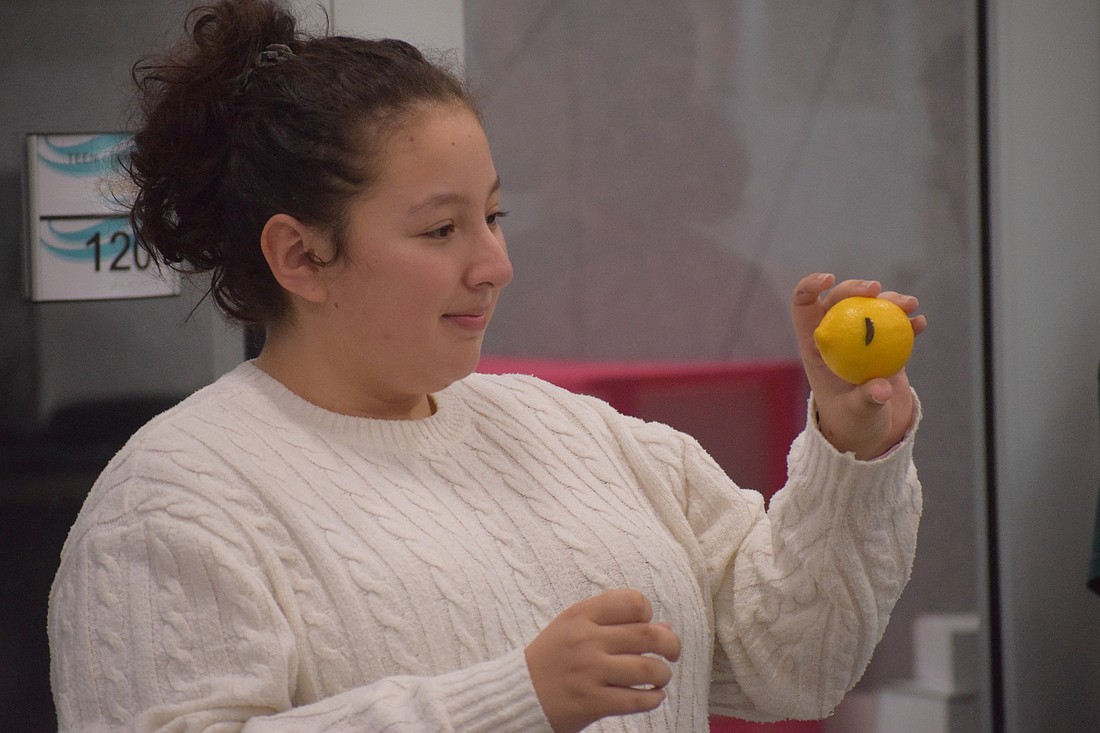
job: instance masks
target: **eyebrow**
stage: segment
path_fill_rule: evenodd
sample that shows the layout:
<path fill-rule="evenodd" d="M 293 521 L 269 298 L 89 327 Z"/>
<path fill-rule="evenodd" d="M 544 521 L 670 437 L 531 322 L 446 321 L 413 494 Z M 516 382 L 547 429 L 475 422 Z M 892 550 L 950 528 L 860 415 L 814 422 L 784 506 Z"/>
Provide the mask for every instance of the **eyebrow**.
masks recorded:
<path fill-rule="evenodd" d="M 431 197 L 410 207 L 407 212 L 407 215 L 412 216 L 427 210 L 454 204 L 464 204 L 469 202 L 466 196 L 456 193 L 443 193 Z M 502 185 L 499 174 L 489 192 L 490 196 L 494 193 L 500 190 Z"/>

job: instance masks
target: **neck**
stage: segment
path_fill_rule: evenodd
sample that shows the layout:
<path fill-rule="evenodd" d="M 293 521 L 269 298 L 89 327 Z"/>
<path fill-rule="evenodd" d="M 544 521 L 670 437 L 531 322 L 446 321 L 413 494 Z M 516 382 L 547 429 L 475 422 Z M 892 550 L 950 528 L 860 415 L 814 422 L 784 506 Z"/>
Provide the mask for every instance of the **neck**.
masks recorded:
<path fill-rule="evenodd" d="M 329 411 L 350 416 L 397 420 L 428 418 L 434 411 L 429 395 L 422 393 L 406 394 L 388 387 L 382 381 L 371 377 L 369 369 L 353 368 L 339 361 L 326 357 L 327 351 L 304 344 L 278 329 L 272 329 L 254 364 L 303 399 Z"/>

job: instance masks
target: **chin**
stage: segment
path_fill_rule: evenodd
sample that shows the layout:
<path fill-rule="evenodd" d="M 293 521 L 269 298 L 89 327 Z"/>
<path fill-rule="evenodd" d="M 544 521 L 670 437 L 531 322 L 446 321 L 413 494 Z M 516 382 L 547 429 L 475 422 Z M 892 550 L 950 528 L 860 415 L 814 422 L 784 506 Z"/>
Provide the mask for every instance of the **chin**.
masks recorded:
<path fill-rule="evenodd" d="M 437 372 L 441 383 L 435 391 L 441 390 L 453 383 L 465 378 L 475 371 L 480 360 L 480 344 L 477 349 L 473 350 L 468 354 L 455 355 L 446 360 L 446 367 Z"/>

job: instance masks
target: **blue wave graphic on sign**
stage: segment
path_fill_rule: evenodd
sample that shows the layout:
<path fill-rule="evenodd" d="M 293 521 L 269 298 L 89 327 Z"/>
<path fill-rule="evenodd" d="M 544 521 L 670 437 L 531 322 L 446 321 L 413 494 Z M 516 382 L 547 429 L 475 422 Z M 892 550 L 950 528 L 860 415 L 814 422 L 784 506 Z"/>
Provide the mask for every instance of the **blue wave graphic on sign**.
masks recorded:
<path fill-rule="evenodd" d="M 92 244 L 98 234 L 100 244 L 99 251 L 100 258 L 109 258 L 119 255 L 130 243 L 130 221 L 125 218 L 113 218 L 96 221 L 90 225 L 70 230 L 59 228 L 60 222 L 47 221 L 45 236 L 40 236 L 40 243 L 44 249 L 54 255 L 68 260 L 83 261 L 92 261 L 96 256 L 96 249 Z M 115 236 L 121 232 L 125 236 Z"/>
<path fill-rule="evenodd" d="M 60 141 L 73 139 L 72 135 L 58 136 L 45 136 L 43 140 L 44 146 L 39 148 L 38 160 L 46 166 L 65 176 L 78 177 L 104 176 L 116 166 L 120 158 L 124 158 L 129 154 L 130 136 L 125 134 L 104 134 L 90 136 L 84 140 L 66 144 Z"/>

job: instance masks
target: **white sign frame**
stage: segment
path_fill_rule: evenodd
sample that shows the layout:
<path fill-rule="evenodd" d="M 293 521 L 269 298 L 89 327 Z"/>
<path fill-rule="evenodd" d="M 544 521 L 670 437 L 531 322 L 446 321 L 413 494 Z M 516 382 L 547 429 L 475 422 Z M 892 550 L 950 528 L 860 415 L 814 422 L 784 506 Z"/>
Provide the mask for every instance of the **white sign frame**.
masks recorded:
<path fill-rule="evenodd" d="M 134 241 L 126 201 L 125 177 L 118 167 L 127 154 L 131 138 L 128 132 L 27 134 L 25 188 L 27 207 L 26 248 L 26 295 L 33 302 L 108 300 L 177 296 L 180 291 L 179 274 L 169 269 L 161 270 Z"/>

